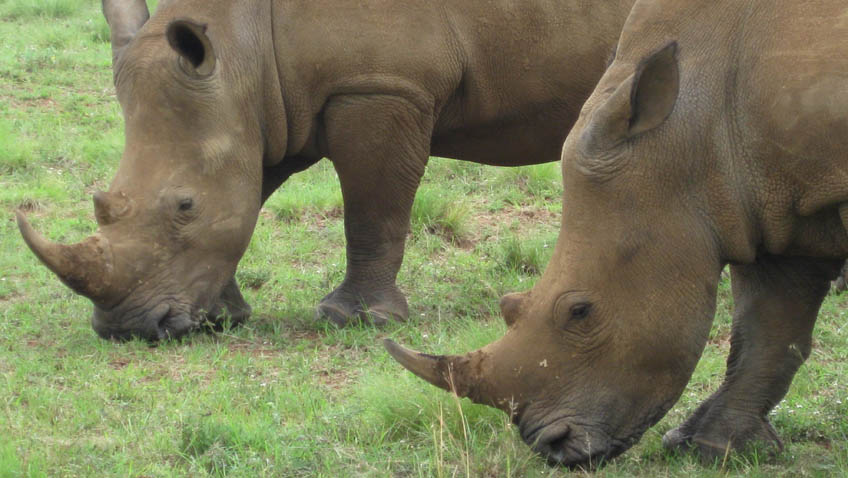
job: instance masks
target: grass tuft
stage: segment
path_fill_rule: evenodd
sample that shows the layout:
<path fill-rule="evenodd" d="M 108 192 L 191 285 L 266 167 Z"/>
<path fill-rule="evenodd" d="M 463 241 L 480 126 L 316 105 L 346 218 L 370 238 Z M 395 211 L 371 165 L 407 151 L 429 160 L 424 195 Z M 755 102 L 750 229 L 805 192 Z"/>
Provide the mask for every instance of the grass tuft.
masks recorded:
<path fill-rule="evenodd" d="M 272 275 L 271 271 L 267 269 L 260 269 L 242 268 L 237 271 L 236 276 L 237 281 L 240 286 L 256 290 L 260 288 L 271 279 Z"/>
<path fill-rule="evenodd" d="M 422 187 L 417 193 L 411 214 L 411 224 L 414 233 L 425 233 L 439 235 L 449 242 L 460 243 L 467 234 L 471 208 L 468 203 L 456 195 L 445 195 L 444 191 L 436 188 Z"/>
<path fill-rule="evenodd" d="M 528 201 L 528 197 L 537 199 L 556 201 L 560 199 L 562 188 L 562 181 L 559 162 L 516 168 L 505 168 L 498 173 L 497 182 L 501 187 L 516 187 L 519 191 L 510 195 L 509 200 L 516 201 L 512 204 L 520 205 Z"/>
<path fill-rule="evenodd" d="M 25 169 L 36 167 L 32 152 L 33 146 L 27 139 L 13 133 L 15 129 L 13 124 L 4 118 L 0 118 L 0 151 L 4 151 L 0 156 L 0 174 L 8 175 L 27 170 Z"/>
<path fill-rule="evenodd" d="M 545 253 L 547 244 L 538 240 L 522 238 L 515 236 L 509 236 L 502 244 L 500 254 L 500 264 L 503 269 L 519 272 L 523 274 L 537 275 L 541 272 L 549 256 L 549 252 Z"/>

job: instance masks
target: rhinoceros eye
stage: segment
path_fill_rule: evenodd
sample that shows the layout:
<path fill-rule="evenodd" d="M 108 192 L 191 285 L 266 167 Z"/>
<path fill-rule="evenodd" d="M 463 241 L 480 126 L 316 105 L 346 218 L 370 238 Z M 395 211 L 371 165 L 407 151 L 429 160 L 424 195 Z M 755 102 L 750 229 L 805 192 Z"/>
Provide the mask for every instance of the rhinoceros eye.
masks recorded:
<path fill-rule="evenodd" d="M 184 198 L 179 201 L 178 206 L 179 211 L 184 212 L 191 210 L 194 204 L 192 199 L 190 198 Z"/>
<path fill-rule="evenodd" d="M 579 303 L 575 304 L 571 307 L 569 312 L 570 320 L 581 320 L 587 317 L 591 311 L 591 303 Z"/>
<path fill-rule="evenodd" d="M 562 294 L 554 304 L 553 315 L 558 326 L 564 329 L 573 331 L 582 329 L 588 327 L 593 327 L 592 321 L 585 321 L 592 313 L 594 307 L 592 302 L 585 296 L 589 295 L 582 291 L 569 291 Z"/>

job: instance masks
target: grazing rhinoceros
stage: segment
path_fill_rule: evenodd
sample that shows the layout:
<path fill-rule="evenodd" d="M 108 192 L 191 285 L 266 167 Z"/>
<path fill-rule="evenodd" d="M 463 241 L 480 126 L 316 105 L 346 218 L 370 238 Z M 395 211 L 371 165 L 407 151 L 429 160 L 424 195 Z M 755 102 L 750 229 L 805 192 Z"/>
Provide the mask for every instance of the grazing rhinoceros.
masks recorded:
<path fill-rule="evenodd" d="M 564 206 L 561 234 L 549 266 L 532 291 L 504 296 L 500 305 L 509 328 L 503 339 L 463 356 L 436 356 L 414 353 L 387 340 L 388 351 L 407 368 L 433 384 L 511 413 L 524 441 L 553 462 L 580 465 L 621 454 L 668 411 L 681 394 L 706 343 L 715 310 L 717 285 L 723 266 L 730 263 L 735 309 L 725 383 L 684 423 L 664 437 L 666 447 L 696 448 L 707 460 L 756 441 L 781 445 L 766 416 L 785 394 L 796 371 L 810 353 L 812 330 L 822 301 L 848 252 L 848 65 L 848 7 L 844 1 L 776 2 L 769 0 L 639 0 L 624 26 L 616 57 L 584 107 L 563 148 Z"/>
<path fill-rule="evenodd" d="M 213 319 L 225 306 L 237 321 L 250 314 L 234 279 L 235 267 L 246 248 L 263 201 L 291 175 L 327 156 L 333 162 L 341 183 L 347 244 L 347 273 L 343 282 L 320 302 L 318 314 L 342 325 L 352 317 L 369 317 L 376 322 L 408 317 L 407 302 L 394 282 L 401 263 L 412 201 L 430 154 L 496 165 L 516 166 L 557 160 L 567 131 L 607 65 L 633 0 L 532 0 L 523 2 L 455 1 L 398 2 L 385 0 L 162 1 L 152 19 L 143 0 L 103 0 L 103 12 L 111 28 L 114 78 L 126 125 L 125 151 L 110 190 L 93 195 L 99 233 L 73 246 L 54 244 L 39 236 L 19 214 L 20 231 L 37 256 L 71 288 L 94 302 L 93 328 L 103 337 L 124 338 L 132 335 L 153 339 L 178 336 L 197 326 L 205 312 Z"/>

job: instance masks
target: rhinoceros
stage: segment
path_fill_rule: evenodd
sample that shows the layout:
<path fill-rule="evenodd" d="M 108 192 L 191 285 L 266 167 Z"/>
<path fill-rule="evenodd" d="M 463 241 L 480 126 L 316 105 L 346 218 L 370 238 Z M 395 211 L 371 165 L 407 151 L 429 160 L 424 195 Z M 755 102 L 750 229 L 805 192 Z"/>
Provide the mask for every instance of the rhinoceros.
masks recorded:
<path fill-rule="evenodd" d="M 562 149 L 564 204 L 559 240 L 547 269 L 532 290 L 503 297 L 500 304 L 508 329 L 503 338 L 467 355 L 426 355 L 386 341 L 387 350 L 404 366 L 430 383 L 510 413 L 525 442 L 552 462 L 573 465 L 596 463 L 624 452 L 675 403 L 683 391 L 704 348 L 716 308 L 717 285 L 724 266 L 730 264 L 734 310 L 730 350 L 723 384 L 681 425 L 664 436 L 666 447 L 695 451 L 707 461 L 758 442 L 776 451 L 782 444 L 766 416 L 787 392 L 795 372 L 811 352 L 811 336 L 820 305 L 848 253 L 848 78 L 848 7 L 843 1 L 775 2 L 768 0 L 638 0 L 626 21 L 615 57 L 582 110 Z"/>
<path fill-rule="evenodd" d="M 264 200 L 290 176 L 326 157 L 332 161 L 342 186 L 348 267 L 343 281 L 317 307 L 317 315 L 341 325 L 355 318 L 380 322 L 408 317 L 408 303 L 396 284 L 415 191 L 431 154 L 493 165 L 514 166 L 559 160 L 561 145 L 580 108 L 608 64 L 633 0 L 534 0 L 522 2 L 453 1 L 399 2 L 384 0 L 343 1 L 299 0 L 246 1 L 162 0 L 151 19 L 144 0 L 103 0 L 103 11 L 111 30 L 114 82 L 125 120 L 125 149 L 109 191 L 93 194 L 98 232 L 81 243 L 65 246 L 48 241 L 18 215 L 20 231 L 33 252 L 68 286 L 94 303 L 93 327 L 101 336 L 119 339 L 136 336 L 153 340 L 183 335 L 207 317 L 214 320 L 225 308 L 237 323 L 250 314 L 233 275 L 248 243 Z"/>

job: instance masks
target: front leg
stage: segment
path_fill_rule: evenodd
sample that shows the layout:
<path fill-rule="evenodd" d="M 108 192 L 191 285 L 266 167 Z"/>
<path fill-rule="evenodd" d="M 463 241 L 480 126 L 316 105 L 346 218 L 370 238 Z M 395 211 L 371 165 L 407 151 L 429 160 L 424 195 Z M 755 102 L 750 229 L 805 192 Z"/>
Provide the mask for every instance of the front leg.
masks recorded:
<path fill-rule="evenodd" d="M 732 290 L 735 303 L 730 350 L 724 383 L 683 425 L 667 433 L 663 439 L 664 445 L 669 448 L 688 449 L 694 447 L 707 462 L 723 457 L 729 450 L 741 450 L 756 442 L 770 444 L 780 450 L 783 446 L 766 416 L 785 395 L 795 373 L 810 353 L 813 329 L 821 303 L 829 289 L 830 282 L 839 272 L 842 262 L 800 258 L 762 257 L 755 264 L 732 267 Z"/>
<path fill-rule="evenodd" d="M 346 275 L 342 283 L 322 300 L 317 309 L 317 315 L 344 327 L 351 319 L 381 324 L 391 320 L 405 320 L 408 316 L 407 302 L 395 282 L 402 260 L 413 199 L 428 160 L 433 123 L 432 102 L 430 108 L 419 108 L 407 99 L 389 95 L 351 95 L 334 97 L 324 110 L 328 154 L 337 172 L 343 193 L 347 260 Z M 415 104 L 423 104 L 420 97 Z"/>
<path fill-rule="evenodd" d="M 251 314 L 252 310 L 251 306 L 244 300 L 237 283 L 235 277 L 232 277 L 224 287 L 218 299 L 212 306 L 210 311 L 206 312 L 206 320 L 215 328 L 219 328 L 223 326 L 225 321 L 229 321 L 231 326 L 235 326 L 240 325 L 246 321 Z"/>
<path fill-rule="evenodd" d="M 240 325 L 248 319 L 252 311 L 251 306 L 244 300 L 235 278 L 233 276 L 224 287 L 219 297 L 206 314 L 206 321 L 216 328 L 220 328 L 225 320 L 229 320 L 231 325 Z M 263 205 L 273 192 L 293 174 L 302 171 L 317 162 L 320 158 L 305 156 L 296 156 L 285 158 L 276 164 L 263 169 L 261 201 Z"/>
<path fill-rule="evenodd" d="M 838 293 L 845 292 L 848 288 L 848 261 L 843 266 L 839 275 L 836 279 L 832 284 L 834 290 Z"/>

